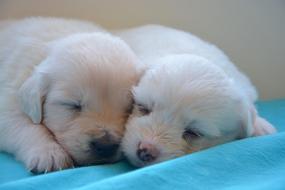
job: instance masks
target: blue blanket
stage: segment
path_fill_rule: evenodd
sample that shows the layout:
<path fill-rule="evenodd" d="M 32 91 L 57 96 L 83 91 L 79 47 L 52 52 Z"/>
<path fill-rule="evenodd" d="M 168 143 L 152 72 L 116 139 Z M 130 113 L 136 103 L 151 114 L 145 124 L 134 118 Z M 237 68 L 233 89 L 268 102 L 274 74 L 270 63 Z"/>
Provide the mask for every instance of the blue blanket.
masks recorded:
<path fill-rule="evenodd" d="M 8 190 L 19 189 L 23 190 L 30 189 L 53 190 L 69 189 L 78 190 L 122 189 L 123 190 L 134 189 L 138 190 L 143 189 L 189 189 L 193 190 L 216 189 L 245 190 L 265 189 L 263 190 L 285 189 L 285 100 L 276 100 L 274 101 L 260 102 L 257 104 L 260 114 L 274 124 L 277 128 L 279 133 L 272 135 L 245 139 L 218 146 L 186 156 L 151 166 L 140 169 L 135 169 L 126 162 L 116 163 L 118 164 L 86 167 L 65 170 L 36 176 L 25 170 L 24 166 L 20 163 L 16 161 L 9 155 L 0 152 L 0 190 Z"/>

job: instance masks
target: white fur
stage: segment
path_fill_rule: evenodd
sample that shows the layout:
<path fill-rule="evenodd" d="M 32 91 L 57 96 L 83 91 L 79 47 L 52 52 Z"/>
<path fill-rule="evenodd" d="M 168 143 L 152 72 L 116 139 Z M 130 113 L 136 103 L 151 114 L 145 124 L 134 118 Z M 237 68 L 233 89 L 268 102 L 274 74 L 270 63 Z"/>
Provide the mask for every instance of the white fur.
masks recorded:
<path fill-rule="evenodd" d="M 268 123 L 265 125 L 256 125 L 256 118 L 259 118 L 256 113 L 253 103 L 257 98 L 257 94 L 255 89 L 247 77 L 234 66 L 223 52 L 213 45 L 201 40 L 192 34 L 161 26 L 150 25 L 140 27 L 116 32 L 116 34 L 126 41 L 135 52 L 143 61 L 146 71 L 139 84 L 133 90 L 135 102 L 144 106 L 152 111 L 149 115 L 142 115 L 136 105 L 134 111 L 127 124 L 125 136 L 123 140 L 123 149 L 126 155 L 133 164 L 139 166 L 144 166 L 165 160 L 205 148 L 237 139 L 247 137 L 256 134 L 256 128 L 266 128 L 269 130 L 259 130 L 265 132 L 258 135 L 272 133 L 276 130 Z M 141 161 L 136 154 L 138 146 L 142 142 L 151 144 L 159 150 L 160 154 L 154 161 L 150 162 Z M 191 139 L 187 142 L 181 137 L 186 128 L 198 132 L 203 136 Z"/>
<path fill-rule="evenodd" d="M 124 131 L 124 126 L 127 116 L 126 111 L 131 104 L 130 90 L 137 80 L 137 71 L 135 67 L 137 60 L 135 55 L 131 50 L 122 40 L 107 33 L 99 27 L 87 22 L 52 18 L 31 18 L 18 21 L 0 23 L 0 136 L 0 150 L 14 154 L 19 160 L 23 161 L 28 169 L 40 172 L 56 170 L 72 166 L 74 162 L 81 165 L 86 164 L 111 162 L 119 159 L 121 154 L 118 149 L 112 157 L 100 157 L 92 152 L 90 146 L 90 141 L 101 139 L 106 136 L 108 143 L 119 143 Z M 82 110 L 75 110 L 75 105 L 82 105 Z"/>

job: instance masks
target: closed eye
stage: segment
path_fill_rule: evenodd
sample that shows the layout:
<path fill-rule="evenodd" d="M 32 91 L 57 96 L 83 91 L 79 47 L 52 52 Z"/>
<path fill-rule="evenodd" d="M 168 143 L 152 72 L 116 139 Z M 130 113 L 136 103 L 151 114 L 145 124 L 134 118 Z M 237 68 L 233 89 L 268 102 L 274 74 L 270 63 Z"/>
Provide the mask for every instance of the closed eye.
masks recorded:
<path fill-rule="evenodd" d="M 188 143 L 192 141 L 193 140 L 195 140 L 203 136 L 201 133 L 191 129 L 185 129 L 182 135 L 182 138 Z"/>
<path fill-rule="evenodd" d="M 61 102 L 60 105 L 65 107 L 70 110 L 80 112 L 82 109 L 82 105 L 78 102 Z"/>
<path fill-rule="evenodd" d="M 137 107 L 139 112 L 144 116 L 145 115 L 149 115 L 150 114 L 152 110 L 145 106 L 146 105 L 140 104 L 136 104 Z"/>
<path fill-rule="evenodd" d="M 203 135 L 199 130 L 198 132 L 197 125 L 199 125 L 199 123 L 195 120 L 191 121 L 193 122 L 188 123 L 188 125 L 186 126 L 182 135 L 182 138 L 188 143 L 192 141 L 193 140 L 199 139 L 199 138 L 203 137 Z"/>

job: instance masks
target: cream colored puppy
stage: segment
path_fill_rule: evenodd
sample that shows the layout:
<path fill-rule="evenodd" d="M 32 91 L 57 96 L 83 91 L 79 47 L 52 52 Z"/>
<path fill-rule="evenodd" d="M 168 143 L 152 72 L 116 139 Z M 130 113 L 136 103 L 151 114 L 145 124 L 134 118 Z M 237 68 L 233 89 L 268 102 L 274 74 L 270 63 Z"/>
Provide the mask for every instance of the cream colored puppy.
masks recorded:
<path fill-rule="evenodd" d="M 121 40 L 108 34 L 98 27 L 88 22 L 48 18 L 30 18 L 1 24 L 0 41 L 0 150 L 8 152 L 14 155 L 25 164 L 27 168 L 35 172 L 51 171 L 69 167 L 73 165 L 85 165 L 118 161 L 121 155 L 119 145 L 124 131 L 124 127 L 132 101 L 130 90 L 137 80 L 138 76 L 134 65 L 137 61 L 136 57 L 129 47 Z"/>
<path fill-rule="evenodd" d="M 129 44 L 145 64 L 146 71 L 139 83 L 133 90 L 135 102 L 134 110 L 128 121 L 124 138 L 122 143 L 124 152 L 129 160 L 136 166 L 144 166 L 159 162 L 233 140 L 248 137 L 254 135 L 262 135 L 275 132 L 274 128 L 265 120 L 258 116 L 253 104 L 257 97 L 257 93 L 247 77 L 238 70 L 230 61 L 223 52 L 216 47 L 188 33 L 161 26 L 149 25 L 115 33 Z"/>

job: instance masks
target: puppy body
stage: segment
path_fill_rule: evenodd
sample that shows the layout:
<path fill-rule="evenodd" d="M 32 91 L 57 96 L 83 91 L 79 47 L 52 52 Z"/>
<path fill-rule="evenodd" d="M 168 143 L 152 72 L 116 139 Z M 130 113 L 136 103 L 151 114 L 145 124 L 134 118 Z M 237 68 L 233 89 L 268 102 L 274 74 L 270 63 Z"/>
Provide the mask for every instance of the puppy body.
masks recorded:
<path fill-rule="evenodd" d="M 93 32 L 104 31 L 101 28 L 90 23 L 72 20 L 67 21 L 63 19 L 43 18 L 32 18 L 19 21 L 0 21 L 0 68 L 1 72 L 0 85 L 1 90 L 0 107 L 1 112 L 13 107 L 17 102 L 14 96 L 9 96 L 12 89 L 14 94 L 30 76 L 37 65 L 38 65 L 47 57 L 51 42 L 69 35 L 86 32 Z M 8 87 L 8 90 L 4 89 Z"/>
<path fill-rule="evenodd" d="M 229 77 L 233 79 L 236 83 L 246 94 L 250 101 L 256 101 L 257 97 L 257 93 L 254 87 L 246 76 L 237 69 L 237 68 L 221 50 L 214 45 L 202 40 L 199 38 L 189 33 L 166 27 L 157 25 L 148 25 L 140 27 L 134 28 L 124 31 L 120 31 L 115 33 L 120 37 L 129 44 L 129 45 L 143 61 L 144 67 L 149 68 L 153 66 L 155 62 L 155 60 L 165 56 L 181 54 L 187 54 L 199 56 L 205 58 L 221 68 Z"/>
<path fill-rule="evenodd" d="M 75 163 L 80 165 L 87 164 L 117 161 L 120 156 L 118 145 L 124 131 L 124 125 L 127 115 L 126 111 L 132 103 L 128 92 L 137 79 L 137 71 L 134 66 L 137 58 L 123 41 L 108 34 L 101 28 L 88 22 L 51 18 L 31 18 L 18 21 L 4 22 L 0 23 L 0 145 L 0 150 L 14 154 L 19 160 L 23 161 L 28 169 L 38 172 L 57 170 L 63 168 L 69 167 Z"/>
<path fill-rule="evenodd" d="M 222 143 L 254 135 L 262 135 L 275 132 L 274 128 L 267 122 L 258 116 L 253 104 L 257 97 L 256 90 L 247 77 L 234 66 L 223 52 L 216 47 L 188 33 L 157 25 L 150 25 L 116 32 L 116 34 L 126 41 L 142 60 L 146 71 L 139 84 L 133 90 L 136 106 L 128 122 L 123 144 L 124 152 L 133 164 L 139 166 L 144 166 L 165 160 Z"/>

